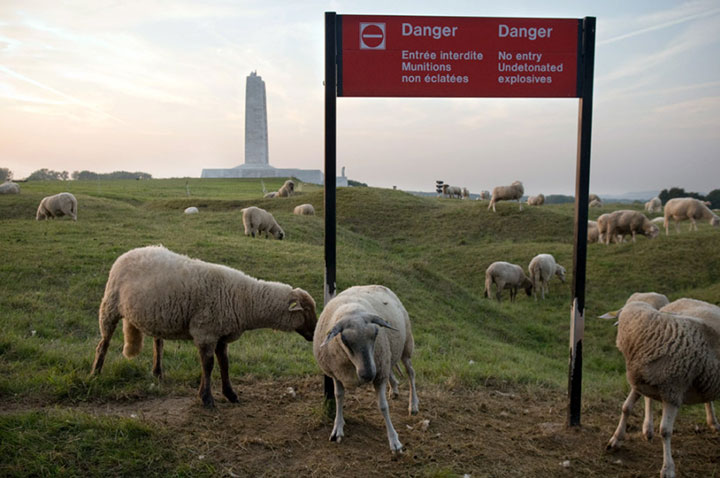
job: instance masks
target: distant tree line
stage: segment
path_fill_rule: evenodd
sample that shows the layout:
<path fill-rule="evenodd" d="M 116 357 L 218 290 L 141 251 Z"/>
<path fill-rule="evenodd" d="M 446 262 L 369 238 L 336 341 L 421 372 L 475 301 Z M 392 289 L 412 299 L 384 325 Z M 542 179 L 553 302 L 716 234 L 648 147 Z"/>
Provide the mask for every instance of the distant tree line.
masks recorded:
<path fill-rule="evenodd" d="M 7 168 L 4 167 L 0 168 L 0 182 L 4 182 L 8 180 L 12 180 L 13 176 L 13 175 L 12 171 Z"/>
<path fill-rule="evenodd" d="M 39 170 L 35 171 L 28 176 L 27 180 L 30 181 L 66 180 L 68 180 L 70 176 L 68 172 L 64 171 L 60 172 L 44 168 Z"/>
<path fill-rule="evenodd" d="M 545 204 L 553 204 L 572 203 L 576 202 L 574 196 L 552 194 L 545 197 Z"/>
<path fill-rule="evenodd" d="M 85 170 L 81 171 L 74 171 L 72 174 L 72 179 L 77 180 L 86 180 L 109 179 L 151 179 L 152 177 L 150 174 L 142 172 L 137 172 L 117 171 L 110 173 L 97 173 Z"/>
<path fill-rule="evenodd" d="M 369 186 L 365 183 L 349 179 L 348 180 L 348 185 L 352 187 L 366 187 Z"/>
<path fill-rule="evenodd" d="M 58 180 L 65 181 L 70 179 L 77 180 L 117 179 L 152 179 L 150 174 L 142 172 L 117 171 L 110 173 L 97 173 L 85 170 L 81 171 L 74 171 L 71 175 L 66 171 L 55 171 L 47 168 L 43 168 L 35 171 L 27 177 L 26 181 L 53 181 Z M 14 174 L 7 168 L 0 168 L 0 182 L 12 179 Z"/>
<path fill-rule="evenodd" d="M 704 195 L 694 192 L 685 191 L 684 188 L 673 187 L 671 188 L 662 190 L 658 197 L 662 200 L 663 205 L 667 203 L 668 200 L 679 197 L 692 197 L 704 201 L 708 201 L 711 203 L 710 207 L 714 209 L 720 208 L 720 189 L 715 189 L 711 191 L 706 195 Z"/>

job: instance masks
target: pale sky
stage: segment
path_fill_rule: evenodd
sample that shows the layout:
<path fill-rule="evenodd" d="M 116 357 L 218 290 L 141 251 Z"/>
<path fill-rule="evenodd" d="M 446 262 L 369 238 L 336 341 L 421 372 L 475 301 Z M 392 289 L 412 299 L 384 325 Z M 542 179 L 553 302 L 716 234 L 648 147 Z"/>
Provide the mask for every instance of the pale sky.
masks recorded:
<path fill-rule="evenodd" d="M 720 3 L 716 0 L 680 1 L 455 1 L 395 1 L 87 0 L 1 0 L 0 5 L 0 164 L 21 179 L 37 169 L 147 172 L 156 177 L 199 177 L 203 168 L 230 168 L 244 163 L 244 92 L 246 75 L 257 70 L 267 87 L 270 164 L 281 168 L 323 169 L 324 133 L 324 13 L 498 17 L 597 18 L 591 191 L 599 193 L 657 190 L 674 186 L 705 193 L 720 186 Z M 527 194 L 573 194 L 575 183 L 578 99 L 338 98 L 338 171 L 345 165 L 347 176 L 373 186 L 432 191 L 436 178 L 477 191 L 521 179 Z"/>

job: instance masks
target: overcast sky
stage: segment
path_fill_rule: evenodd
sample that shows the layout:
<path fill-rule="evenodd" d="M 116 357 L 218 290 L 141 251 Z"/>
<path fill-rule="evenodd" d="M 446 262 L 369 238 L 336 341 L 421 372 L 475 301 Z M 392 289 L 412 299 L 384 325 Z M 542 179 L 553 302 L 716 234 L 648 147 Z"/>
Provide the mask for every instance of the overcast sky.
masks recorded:
<path fill-rule="evenodd" d="M 147 172 L 156 177 L 199 177 L 203 168 L 231 168 L 244 163 L 244 77 L 256 70 L 267 87 L 270 165 L 285 168 L 323 169 L 324 128 L 324 13 L 575 18 L 597 16 L 591 191 L 599 193 L 656 190 L 674 186 L 705 193 L 720 186 L 720 4 L 717 0 L 679 1 L 454 1 L 381 1 L 89 0 L 85 1 L 7 0 L 0 1 L 0 164 L 21 179 L 37 169 Z M 578 99 L 540 99 L 338 98 L 338 171 L 345 165 L 347 176 L 374 186 L 429 191 L 437 178 L 476 192 L 520 179 L 528 194 L 574 193 L 578 111 Z"/>

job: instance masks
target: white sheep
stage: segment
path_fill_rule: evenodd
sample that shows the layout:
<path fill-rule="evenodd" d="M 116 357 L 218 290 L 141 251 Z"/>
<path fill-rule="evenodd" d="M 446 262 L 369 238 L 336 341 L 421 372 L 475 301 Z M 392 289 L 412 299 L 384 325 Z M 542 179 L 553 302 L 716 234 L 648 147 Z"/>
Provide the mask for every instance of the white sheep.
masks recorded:
<path fill-rule="evenodd" d="M 545 291 L 549 289 L 548 284 L 553 275 L 557 275 L 564 284 L 566 271 L 564 267 L 557 263 L 552 255 L 548 254 L 537 254 L 531 261 L 528 267 L 529 277 L 532 283 L 532 287 L 535 300 L 537 300 L 537 293 L 538 287 L 540 287 L 542 298 L 545 299 Z"/>
<path fill-rule="evenodd" d="M 641 212 L 632 210 L 619 210 L 608 214 L 605 218 L 604 215 L 598 218 L 598 225 L 600 233 L 604 235 L 605 245 L 609 244 L 610 240 L 616 241 L 618 235 L 622 235 L 631 234 L 633 243 L 636 242 L 636 234 L 640 234 L 644 235 L 650 239 L 657 237 L 659 233 L 659 228 L 653 223 Z"/>
<path fill-rule="evenodd" d="M 17 183 L 9 181 L 7 181 L 1 184 L 0 185 L 0 194 L 19 194 L 20 192 L 20 187 Z"/>
<path fill-rule="evenodd" d="M 662 212 L 663 208 L 661 199 L 659 197 L 655 197 L 646 202 L 645 205 L 645 211 L 650 212 L 648 213 Z"/>
<path fill-rule="evenodd" d="M 295 207 L 293 211 L 293 214 L 298 215 L 315 215 L 315 211 L 313 205 L 308 203 L 306 204 L 302 204 Z"/>
<path fill-rule="evenodd" d="M 194 206 L 189 206 L 191 207 L 187 207 L 184 211 L 184 214 L 197 214 L 199 213 L 199 209 L 198 208 Z"/>
<path fill-rule="evenodd" d="M 77 200 L 73 194 L 67 192 L 63 192 L 52 196 L 48 196 L 42 199 L 38 207 L 36 214 L 36 220 L 52 218 L 68 215 L 75 221 L 77 221 Z"/>
<path fill-rule="evenodd" d="M 597 221 L 588 220 L 587 237 L 587 243 L 595 243 L 599 241 L 600 237 L 598 225 Z"/>
<path fill-rule="evenodd" d="M 273 192 L 269 192 L 264 195 L 264 198 L 275 198 L 277 195 L 277 191 L 271 191 Z"/>
<path fill-rule="evenodd" d="M 162 348 L 164 339 L 192 340 L 199 350 L 202 372 L 199 395 L 204 405 L 210 407 L 215 406 L 211 390 L 211 375 L 216 354 L 221 374 L 223 395 L 231 402 L 239 401 L 229 381 L 227 349 L 228 343 L 235 341 L 247 330 L 269 328 L 286 331 L 296 331 L 308 341 L 312 340 L 317 320 L 314 299 L 304 290 L 281 283 L 258 280 L 230 267 L 205 262 L 174 253 L 161 246 L 149 246 L 131 250 L 120 256 L 111 268 L 99 312 L 99 326 L 102 338 L 98 344 L 92 370 L 93 375 L 101 373 L 105 356 L 118 321 L 123 318 L 124 347 L 122 352 L 128 359 L 137 355 L 141 352 L 143 335 L 154 336 L 153 374 L 162 377 Z"/>
<path fill-rule="evenodd" d="M 603 316 L 617 315 L 619 324 L 616 345 L 625 358 L 627 379 L 632 389 L 622 407 L 621 419 L 616 430 L 607 445 L 608 449 L 618 449 L 624 437 L 628 417 L 639 396 L 645 396 L 645 417 L 643 432 L 647 439 L 652 438 L 652 417 L 650 400 L 662 400 L 663 410 L 660 431 L 663 441 L 664 458 L 661 473 L 662 478 L 675 478 L 675 468 L 670 443 L 674 421 L 680 406 L 684 404 L 706 403 L 708 425 L 717 430 L 717 422 L 709 402 L 720 397 L 720 307 L 688 299 L 682 299 L 657 309 L 656 305 L 631 297 L 622 309 L 616 313 Z"/>
<path fill-rule="evenodd" d="M 522 211 L 522 206 L 521 199 L 524 193 L 524 187 L 521 181 L 515 181 L 509 186 L 496 186 L 492 192 L 492 198 L 488 207 L 488 211 L 491 207 L 495 213 L 496 212 L 495 205 L 499 200 L 517 200 L 519 205 L 519 210 Z"/>
<path fill-rule="evenodd" d="M 496 298 L 500 303 L 501 299 L 501 293 L 503 289 L 510 289 L 510 297 L 511 303 L 516 298 L 518 288 L 523 288 L 528 296 L 531 295 L 533 287 L 532 281 L 525 275 L 521 266 L 502 261 L 493 262 L 486 270 L 485 281 L 484 297 L 489 298 L 491 291 L 492 284 L 496 284 Z"/>
<path fill-rule="evenodd" d="M 528 197 L 527 204 L 531 206 L 540 206 L 544 204 L 545 200 L 545 197 L 542 193 L 536 196 L 532 196 Z"/>
<path fill-rule="evenodd" d="M 589 207 L 602 207 L 603 205 L 602 201 L 598 199 L 594 199 L 589 201 Z"/>
<path fill-rule="evenodd" d="M 457 197 L 458 198 L 462 198 L 462 188 L 455 186 L 451 186 L 447 184 L 443 184 L 442 189 L 444 197 L 453 198 Z"/>
<path fill-rule="evenodd" d="M 669 220 L 673 219 L 675 223 L 676 233 L 680 232 L 678 222 L 689 219 L 691 222 L 690 230 L 697 230 L 696 220 L 709 220 L 711 225 L 715 227 L 720 226 L 720 218 L 714 213 L 701 201 L 694 198 L 687 197 L 685 198 L 675 198 L 671 199 L 666 203 L 664 211 L 664 224 L 666 235 L 669 235 Z"/>
<path fill-rule="evenodd" d="M 402 445 L 391 422 L 386 395 L 387 384 L 391 385 L 394 397 L 398 395 L 397 387 L 398 383 L 392 371 L 401 360 L 407 372 L 410 384 L 410 393 L 408 409 L 410 414 L 418 414 L 418 399 L 415 384 L 415 375 L 411 361 L 414 345 L 409 316 L 398 297 L 388 288 L 378 285 L 353 286 L 339 294 L 327 304 L 319 318 L 314 337 L 313 352 L 318 364 L 325 374 L 333 378 L 336 403 L 336 415 L 330 440 L 340 442 L 344 436 L 344 425 L 343 408 L 345 388 L 351 388 L 372 382 L 376 393 L 379 407 L 384 419 L 391 452 L 402 451 Z"/>
<path fill-rule="evenodd" d="M 294 194 L 295 187 L 295 183 L 291 180 L 286 180 L 282 187 L 277 191 L 276 197 L 288 197 Z"/>
<path fill-rule="evenodd" d="M 590 193 L 588 197 L 588 201 L 591 202 L 594 200 L 596 200 L 602 203 L 602 201 L 600 197 L 596 194 Z"/>
<path fill-rule="evenodd" d="M 650 221 L 657 225 L 663 224 L 664 226 L 664 218 L 663 216 L 659 216 L 652 219 Z"/>
<path fill-rule="evenodd" d="M 245 236 L 250 235 L 254 238 L 256 234 L 261 235 L 264 231 L 268 238 L 270 233 L 277 239 L 282 240 L 285 234 L 283 230 L 272 215 L 272 214 L 265 210 L 254 206 L 241 209 Z"/>

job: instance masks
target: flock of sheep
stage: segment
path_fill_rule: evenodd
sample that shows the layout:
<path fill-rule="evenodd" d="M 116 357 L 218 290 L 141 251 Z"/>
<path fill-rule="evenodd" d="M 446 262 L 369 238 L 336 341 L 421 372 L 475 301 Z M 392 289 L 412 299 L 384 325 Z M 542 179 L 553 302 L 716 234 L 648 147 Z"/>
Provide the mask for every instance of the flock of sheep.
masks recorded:
<path fill-rule="evenodd" d="M 140 352 L 144 335 L 154 337 L 153 375 L 162 378 L 162 355 L 164 339 L 192 340 L 199 351 L 202 373 L 198 394 L 205 406 L 214 407 L 210 378 L 216 357 L 220 370 L 223 395 L 231 402 L 239 401 L 229 380 L 227 347 L 247 330 L 266 328 L 297 332 L 313 344 L 313 353 L 320 369 L 334 380 L 336 415 L 330 439 L 339 442 L 344 438 L 344 390 L 372 382 L 385 423 L 390 450 L 398 453 L 403 447 L 390 419 L 386 393 L 389 384 L 394 397 L 398 396 L 398 381 L 394 372 L 402 361 L 410 381 L 408 413 L 418 414 L 418 399 L 411 359 L 414 347 L 409 314 L 393 291 L 381 285 L 354 286 L 340 293 L 327 304 L 318 319 L 314 299 L 305 291 L 283 283 L 258 280 L 235 269 L 182 256 L 157 245 L 130 250 L 119 257 L 111 268 L 99 312 L 100 337 L 91 373 L 99 375 L 113 334 L 119 321 L 123 319 L 124 355 L 130 359 Z M 624 354 L 631 391 L 622 408 L 621 420 L 607 447 L 616 450 L 624 437 L 628 417 L 639 396 L 646 397 L 643 433 L 648 440 L 653 436 L 651 400 L 662 401 L 663 411 L 660 432 L 663 441 L 664 457 L 661 477 L 670 478 L 676 476 L 670 445 L 674 420 L 681 404 L 706 403 L 708 426 L 720 432 L 711 401 L 720 397 L 720 307 L 692 299 L 680 299 L 672 303 L 660 293 L 633 294 L 619 311 L 605 315 L 618 318 L 617 348 Z M 520 265 L 497 261 L 486 269 L 484 296 L 489 297 L 494 283 L 498 302 L 504 289 L 509 289 L 512 302 L 519 288 L 544 298 L 551 278 L 556 275 L 564 283 L 566 271 L 550 254 L 539 254 L 530 261 L 527 276 Z M 588 241 L 621 242 L 626 235 L 642 234 L 652 239 L 659 234 L 659 227 L 638 211 L 623 210 L 601 215 L 588 229 Z M 669 200 L 664 209 L 664 224 L 667 235 L 670 221 L 691 220 L 691 229 L 697 229 L 696 220 L 709 220 L 714 227 L 720 225 L 720 219 L 702 202 L 689 197 Z M 255 206 L 242 209 L 246 236 L 264 233 L 282 240 L 284 233 L 271 214 Z M 77 200 L 69 192 L 43 198 L 37 210 L 36 220 L 67 215 L 77 220 Z M 523 196 L 523 184 L 517 181 L 511 185 L 494 188 L 489 209 L 499 200 L 518 200 Z M 290 180 L 269 198 L 293 195 L 294 184 Z M 296 207 L 294 214 L 314 214 L 311 204 Z M 658 201 L 648 201 L 647 211 L 658 212 Z M 457 193 L 448 186 L 448 195 Z"/>

